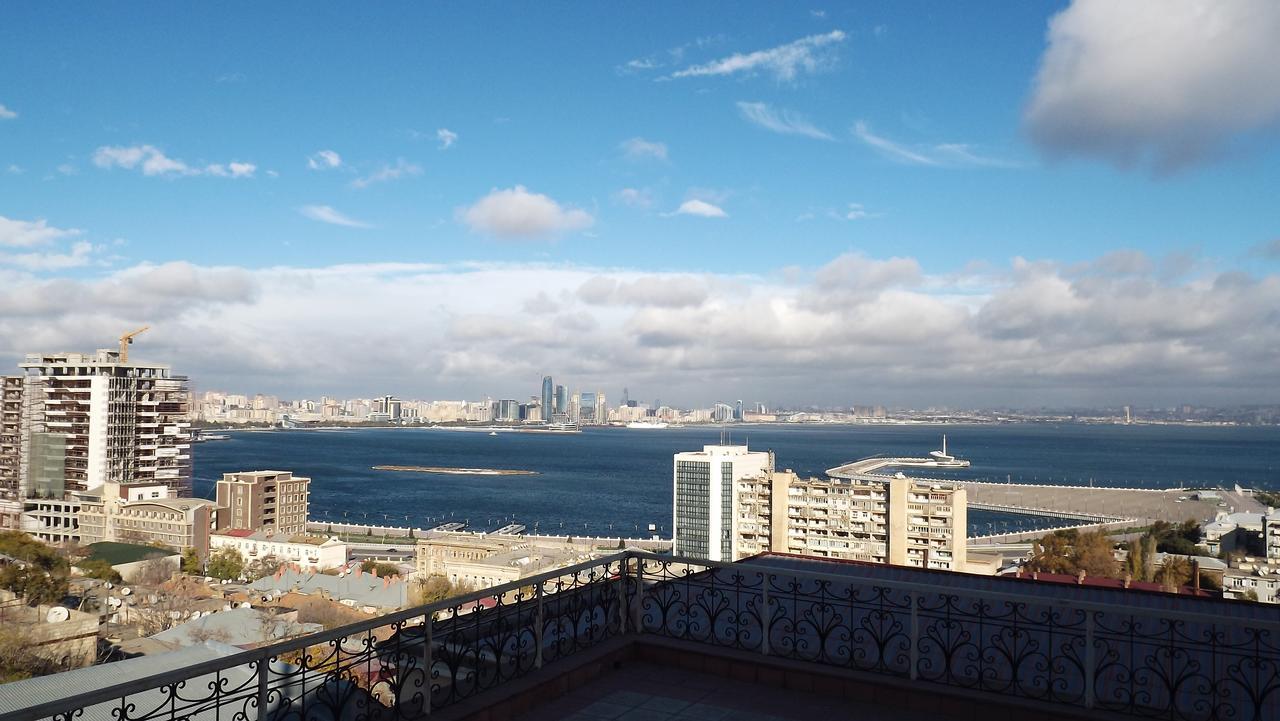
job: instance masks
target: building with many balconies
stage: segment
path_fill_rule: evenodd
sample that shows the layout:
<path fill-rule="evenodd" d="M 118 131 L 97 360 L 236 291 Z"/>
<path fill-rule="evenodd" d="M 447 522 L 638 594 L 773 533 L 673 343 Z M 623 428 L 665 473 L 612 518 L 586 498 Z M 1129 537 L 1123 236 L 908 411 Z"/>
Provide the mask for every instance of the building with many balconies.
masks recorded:
<path fill-rule="evenodd" d="M 217 482 L 216 497 L 218 509 L 216 522 L 219 529 L 227 530 L 234 529 L 275 534 L 305 534 L 308 515 L 310 478 L 293 476 L 289 471 L 264 470 L 247 472 L 227 473 Z"/>

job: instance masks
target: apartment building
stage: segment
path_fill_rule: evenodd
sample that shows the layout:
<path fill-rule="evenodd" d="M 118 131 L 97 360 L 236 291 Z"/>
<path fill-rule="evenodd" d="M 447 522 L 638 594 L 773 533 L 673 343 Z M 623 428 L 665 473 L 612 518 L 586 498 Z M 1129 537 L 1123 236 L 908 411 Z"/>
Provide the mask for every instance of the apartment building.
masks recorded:
<path fill-rule="evenodd" d="M 82 496 L 77 515 L 79 540 L 85 544 L 106 541 L 137 543 L 158 543 L 175 550 L 195 548 L 202 557 L 208 553 L 210 534 L 214 518 L 215 503 L 204 499 L 172 497 L 170 490 L 159 484 L 128 485 L 109 482 L 104 484 L 98 497 Z"/>
<path fill-rule="evenodd" d="M 675 555 L 719 561 L 735 560 L 734 506 L 737 483 L 746 478 L 767 477 L 772 470 L 772 454 L 765 452 L 751 452 L 746 445 L 707 445 L 700 451 L 674 454 L 674 523 L 673 534 Z"/>
<path fill-rule="evenodd" d="M 959 485 L 904 477 L 852 479 L 804 479 L 787 469 L 737 481 L 733 497 L 733 560 L 765 552 L 773 552 L 954 571 L 969 571 L 966 547 L 967 509 L 964 488 Z"/>
<path fill-rule="evenodd" d="M 107 482 L 122 483 L 158 480 L 177 490 L 179 496 L 190 496 L 191 472 L 188 413 L 190 401 L 186 377 L 172 375 L 168 366 L 121 361 L 118 351 L 100 350 L 93 354 L 69 353 L 28 355 L 19 365 L 24 373 L 2 379 L 3 405 L 0 417 L 0 492 L 7 498 L 61 498 L 66 492 L 95 492 Z"/>
<path fill-rule="evenodd" d="M 272 534 L 305 534 L 308 515 L 310 478 L 293 476 L 289 471 L 264 470 L 247 472 L 227 473 L 217 482 L 216 497 L 218 509 L 216 522 L 219 529 L 226 530 L 233 529 L 266 532 Z"/>
<path fill-rule="evenodd" d="M 16 530 L 20 528 L 24 497 L 20 481 L 21 422 L 23 406 L 23 379 L 19 376 L 0 376 L 0 530 Z"/>

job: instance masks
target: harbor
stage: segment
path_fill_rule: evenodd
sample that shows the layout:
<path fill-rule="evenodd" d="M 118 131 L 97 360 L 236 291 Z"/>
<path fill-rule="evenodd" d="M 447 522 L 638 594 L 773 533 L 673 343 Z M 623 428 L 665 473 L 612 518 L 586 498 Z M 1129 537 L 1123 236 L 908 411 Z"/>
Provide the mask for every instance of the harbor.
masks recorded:
<path fill-rule="evenodd" d="M 377 465 L 370 467 L 374 470 L 385 471 L 408 472 L 430 474 L 459 475 L 512 476 L 537 475 L 537 471 L 514 469 L 499 469 L 477 468 L 418 466 L 384 465 Z"/>

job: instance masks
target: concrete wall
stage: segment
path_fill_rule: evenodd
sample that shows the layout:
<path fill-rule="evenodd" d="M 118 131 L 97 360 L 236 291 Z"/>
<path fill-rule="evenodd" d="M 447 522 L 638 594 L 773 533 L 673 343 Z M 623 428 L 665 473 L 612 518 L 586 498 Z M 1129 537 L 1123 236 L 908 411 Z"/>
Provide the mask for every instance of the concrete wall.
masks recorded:
<path fill-rule="evenodd" d="M 139 579 L 146 571 L 150 563 L 154 560 L 158 563 L 163 563 L 171 575 L 179 570 L 181 562 L 181 555 L 171 555 L 153 559 L 149 559 L 135 562 L 119 564 L 112 566 L 121 576 L 124 583 L 137 583 Z"/>

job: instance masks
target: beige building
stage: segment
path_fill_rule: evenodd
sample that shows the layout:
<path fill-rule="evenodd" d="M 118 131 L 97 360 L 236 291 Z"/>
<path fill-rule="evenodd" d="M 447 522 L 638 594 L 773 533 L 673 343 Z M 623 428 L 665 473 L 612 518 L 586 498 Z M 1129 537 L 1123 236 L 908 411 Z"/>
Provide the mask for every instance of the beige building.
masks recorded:
<path fill-rule="evenodd" d="M 210 549 L 228 547 L 236 549 L 248 563 L 269 558 L 285 563 L 295 564 L 304 570 L 323 570 L 341 567 L 348 562 L 348 545 L 334 537 L 314 536 L 303 534 L 273 534 L 243 530 L 229 530 L 212 534 L 210 538 Z"/>
<path fill-rule="evenodd" d="M 966 547 L 967 509 L 963 486 L 904 477 L 844 480 L 801 478 L 787 469 L 737 481 L 733 498 L 734 540 L 734 560 L 766 551 L 955 571 L 969 571 Z"/>
<path fill-rule="evenodd" d="M 97 656 L 97 645 L 100 622 L 98 616 L 59 606 L 39 605 L 35 607 L 28 606 L 21 598 L 12 592 L 0 589 L 0 627 L 22 628 L 32 651 L 37 655 L 52 662 L 62 671 L 95 665 Z"/>
<path fill-rule="evenodd" d="M 139 487 L 108 482 L 103 486 L 101 498 L 82 497 L 78 516 L 80 541 L 85 544 L 106 541 L 137 543 L 158 543 L 175 550 L 195 548 L 201 556 L 207 555 L 211 528 L 214 519 L 215 503 L 204 499 L 164 497 L 152 497 L 157 485 Z"/>
<path fill-rule="evenodd" d="M 737 558 L 733 548 L 735 515 L 733 509 L 736 484 L 746 478 L 766 477 L 773 469 L 772 453 L 750 451 L 746 445 L 705 445 L 702 450 L 675 454 L 673 460 L 673 555 L 720 561 L 731 561 Z"/>
<path fill-rule="evenodd" d="M 588 547 L 579 544 L 559 543 L 548 540 L 537 540 L 516 536 L 491 536 L 444 533 L 433 533 L 417 541 L 416 554 L 416 572 L 420 577 L 443 576 L 453 583 L 479 589 L 510 582 L 528 576 L 593 558 L 597 555 Z"/>
<path fill-rule="evenodd" d="M 266 470 L 225 474 L 217 484 L 216 498 L 218 507 L 217 528 L 224 530 L 234 529 L 277 534 L 305 534 L 308 513 L 310 478 L 293 476 L 291 472 Z"/>

